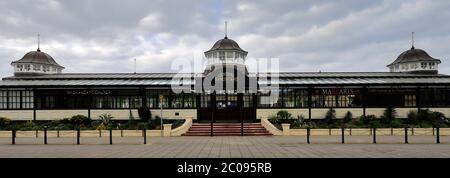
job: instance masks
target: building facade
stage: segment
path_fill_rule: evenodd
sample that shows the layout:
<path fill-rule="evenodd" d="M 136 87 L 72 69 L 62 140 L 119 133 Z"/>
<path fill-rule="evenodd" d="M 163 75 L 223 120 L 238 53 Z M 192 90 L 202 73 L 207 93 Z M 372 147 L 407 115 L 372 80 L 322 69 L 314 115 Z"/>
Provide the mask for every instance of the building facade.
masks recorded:
<path fill-rule="evenodd" d="M 438 73 L 439 59 L 434 59 L 423 50 L 413 47 L 399 55 L 395 61 L 387 66 L 391 72 L 279 72 L 276 82 L 265 73 L 248 73 L 245 64 L 247 53 L 234 41 L 225 36 L 214 44 L 210 50 L 206 51 L 207 65 L 203 73 L 182 73 L 183 80 L 173 80 L 181 74 L 169 73 L 62 73 L 63 68 L 49 55 L 40 50 L 28 52 L 23 58 L 11 63 L 14 70 L 13 76 L 3 78 L 0 82 L 0 116 L 16 120 L 54 120 L 66 118 L 79 114 L 95 119 L 103 113 L 109 113 L 117 120 L 139 119 L 137 109 L 143 106 L 149 107 L 153 116 L 160 115 L 166 119 L 184 119 L 192 116 L 196 122 L 211 121 L 236 122 L 242 120 L 252 122 L 262 118 L 271 116 L 281 109 L 289 111 L 293 115 L 313 119 L 323 119 L 327 111 L 331 108 L 335 109 L 338 118 L 342 118 L 347 111 L 351 111 L 354 117 L 369 115 L 380 116 L 386 107 L 391 105 L 397 108 L 398 116 L 405 119 L 409 111 L 424 108 L 444 113 L 448 118 L 450 114 L 450 76 Z M 230 82 L 236 84 L 238 76 L 244 76 L 241 80 L 245 81 L 244 90 L 223 88 L 218 90 L 211 90 L 203 88 L 197 88 L 196 84 L 208 81 L 214 83 L 223 82 L 224 86 Z M 182 84 L 188 88 L 180 93 L 172 91 L 172 85 Z M 275 83 L 278 87 L 263 93 L 262 85 L 269 86 Z M 208 75 L 217 71 L 221 71 L 212 80 L 208 79 Z M 279 96 L 272 102 L 268 96 L 275 93 Z M 256 90 L 250 89 L 250 81 L 255 81 Z M 232 67 L 233 71 L 219 70 Z"/>

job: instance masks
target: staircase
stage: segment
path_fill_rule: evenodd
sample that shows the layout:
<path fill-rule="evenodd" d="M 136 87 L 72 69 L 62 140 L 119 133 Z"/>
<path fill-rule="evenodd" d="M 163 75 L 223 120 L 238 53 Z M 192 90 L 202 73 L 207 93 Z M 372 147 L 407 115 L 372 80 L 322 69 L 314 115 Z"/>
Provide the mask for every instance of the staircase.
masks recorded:
<path fill-rule="evenodd" d="M 213 126 L 213 136 L 241 136 L 241 123 L 214 123 Z M 260 123 L 244 123 L 243 129 L 244 133 L 244 136 L 268 136 L 273 135 L 267 131 Z M 181 135 L 184 136 L 210 136 L 211 134 L 211 124 L 207 123 L 193 123 L 193 124 L 190 128 L 187 133 Z"/>

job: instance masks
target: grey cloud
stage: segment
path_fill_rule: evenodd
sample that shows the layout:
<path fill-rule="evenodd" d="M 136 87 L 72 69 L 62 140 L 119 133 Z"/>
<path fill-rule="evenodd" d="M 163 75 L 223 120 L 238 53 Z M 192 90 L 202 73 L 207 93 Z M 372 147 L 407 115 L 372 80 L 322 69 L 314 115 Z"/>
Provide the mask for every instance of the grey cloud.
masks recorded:
<path fill-rule="evenodd" d="M 354 0 L 320 1 L 272 0 L 230 1 L 185 1 L 181 0 L 157 1 L 136 0 L 132 1 L 106 0 L 91 1 L 87 0 L 71 1 L 45 0 L 32 1 L 20 0 L 0 1 L 0 75 L 4 76 L 13 74 L 9 63 L 23 56 L 26 52 L 36 49 L 36 33 L 42 33 L 42 50 L 53 56 L 58 62 L 66 67 L 66 72 L 133 72 L 133 58 L 139 59 L 138 72 L 170 72 L 170 65 L 176 58 L 198 56 L 211 47 L 215 41 L 223 37 L 223 21 L 229 20 L 229 36 L 240 44 L 243 49 L 249 51 L 249 57 L 275 57 L 281 60 L 281 71 L 387 71 L 385 65 L 391 62 L 402 52 L 410 47 L 410 31 L 416 31 L 417 47 L 424 49 L 434 57 L 442 59 L 441 72 L 450 74 L 450 64 L 446 60 L 450 58 L 448 47 L 450 40 L 450 26 L 447 22 L 450 17 L 450 2 L 421 0 L 411 1 L 366 1 Z"/>

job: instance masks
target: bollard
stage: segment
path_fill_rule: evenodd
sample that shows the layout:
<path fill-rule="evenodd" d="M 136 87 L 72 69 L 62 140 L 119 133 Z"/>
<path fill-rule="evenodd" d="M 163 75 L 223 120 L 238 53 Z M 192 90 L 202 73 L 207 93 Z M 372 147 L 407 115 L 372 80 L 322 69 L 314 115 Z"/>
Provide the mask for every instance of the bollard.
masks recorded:
<path fill-rule="evenodd" d="M 393 136 L 393 128 L 391 126 L 390 135 Z"/>
<path fill-rule="evenodd" d="M 440 131 L 439 127 L 436 127 L 436 143 L 439 144 L 440 142 L 440 136 L 439 129 Z"/>
<path fill-rule="evenodd" d="M 57 138 L 61 137 L 60 136 L 60 133 L 58 128 L 57 133 Z"/>
<path fill-rule="evenodd" d="M 352 128 L 350 127 L 349 134 L 351 137 L 352 133 Z"/>
<path fill-rule="evenodd" d="M 121 129 L 121 137 L 123 137 L 123 129 Z"/>
<path fill-rule="evenodd" d="M 144 145 L 145 144 L 147 143 L 146 130 L 147 129 L 143 129 Z"/>
<path fill-rule="evenodd" d="M 16 132 L 17 131 L 13 129 L 12 132 L 11 137 L 12 135 L 12 144 L 15 145 Z"/>
<path fill-rule="evenodd" d="M 371 129 L 373 130 L 373 143 L 376 144 L 376 128 Z"/>
<path fill-rule="evenodd" d="M 44 144 L 47 144 L 47 128 L 44 128 Z"/>
<path fill-rule="evenodd" d="M 341 130 L 341 143 L 344 144 L 345 142 L 345 141 L 344 138 L 345 140 L 344 135 L 344 127 L 342 127 Z"/>
<path fill-rule="evenodd" d="M 310 129 L 308 126 L 307 131 L 307 144 L 310 144 Z"/>
<path fill-rule="evenodd" d="M 405 144 L 408 144 L 408 128 L 406 127 L 404 128 L 405 136 Z"/>
<path fill-rule="evenodd" d="M 102 137 L 102 130 L 100 128 L 99 133 L 99 137 Z"/>
<path fill-rule="evenodd" d="M 80 143 L 80 130 L 78 127 L 77 132 L 77 145 L 81 144 Z"/>
<path fill-rule="evenodd" d="M 112 144 L 112 128 L 110 128 L 109 133 L 109 142 L 111 146 Z"/>

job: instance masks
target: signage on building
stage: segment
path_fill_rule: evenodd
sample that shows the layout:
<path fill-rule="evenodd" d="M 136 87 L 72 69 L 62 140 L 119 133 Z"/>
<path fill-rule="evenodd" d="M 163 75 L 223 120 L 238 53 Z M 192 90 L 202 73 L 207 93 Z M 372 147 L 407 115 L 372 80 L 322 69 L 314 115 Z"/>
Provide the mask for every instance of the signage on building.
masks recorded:
<path fill-rule="evenodd" d="M 70 95 L 110 95 L 111 93 L 111 91 L 109 90 L 68 90 L 66 93 Z"/>
<path fill-rule="evenodd" d="M 353 95 L 357 93 L 357 91 L 356 89 L 346 88 L 324 88 L 322 89 L 316 89 L 315 92 L 316 95 Z"/>

